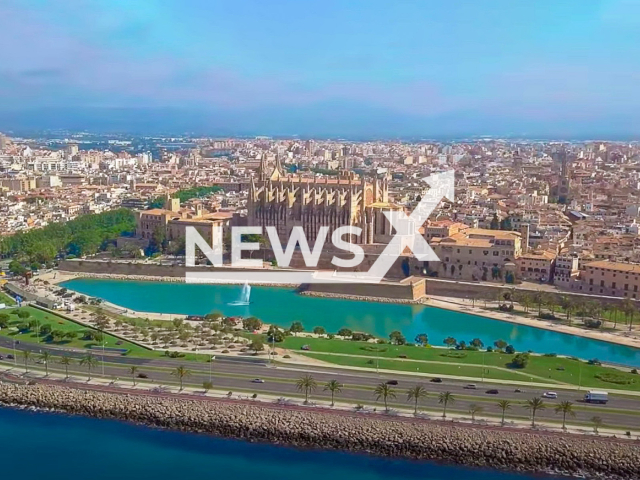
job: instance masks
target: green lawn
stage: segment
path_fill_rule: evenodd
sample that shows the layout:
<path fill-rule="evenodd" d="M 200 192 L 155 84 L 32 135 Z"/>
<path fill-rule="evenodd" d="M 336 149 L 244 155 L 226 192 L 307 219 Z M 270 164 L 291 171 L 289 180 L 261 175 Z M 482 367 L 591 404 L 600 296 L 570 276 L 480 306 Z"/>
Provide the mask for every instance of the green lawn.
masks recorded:
<path fill-rule="evenodd" d="M 88 327 L 58 315 L 29 306 L 25 306 L 20 309 L 16 308 L 7 309 L 0 312 L 10 314 L 9 328 L 0 330 L 0 335 L 18 340 L 22 342 L 39 343 L 66 348 L 73 348 L 92 349 L 101 352 L 101 342 L 82 339 L 82 332 L 95 329 Z M 74 339 L 67 339 L 60 341 L 47 341 L 44 335 L 38 337 L 35 330 L 23 333 L 16 333 L 14 326 L 20 323 L 28 322 L 35 318 L 41 322 L 41 326 L 47 324 L 51 325 L 52 330 L 60 330 L 65 332 L 74 331 L 78 332 L 78 337 Z M 152 350 L 108 334 L 104 334 L 105 348 L 127 349 L 126 355 L 145 358 L 165 358 L 164 351 Z M 191 353 L 185 353 L 179 360 L 189 361 L 208 362 L 210 355 Z M 19 310 L 24 310 L 30 313 L 29 319 L 21 320 L 15 313 Z"/>
<path fill-rule="evenodd" d="M 91 340 L 82 340 L 82 334 L 87 330 L 94 330 L 52 313 L 30 306 L 26 306 L 19 309 L 15 308 L 5 310 L 4 313 L 9 313 L 10 317 L 9 328 L 0 330 L 0 334 L 21 341 L 35 343 L 41 343 L 56 346 L 72 348 L 95 348 L 102 343 Z M 53 330 L 60 330 L 64 332 L 74 331 L 78 333 L 78 337 L 73 339 L 66 339 L 54 342 L 43 335 L 38 336 L 35 328 L 32 330 L 22 333 L 17 333 L 14 327 L 18 324 L 28 322 L 34 319 L 40 321 L 40 328 L 45 325 L 50 325 Z M 104 334 L 105 348 L 113 348 L 126 349 L 128 354 L 143 355 L 149 353 L 149 350 L 135 344 L 117 338 L 111 335 Z M 24 320 L 19 318 L 17 312 L 20 310 L 26 311 L 31 315 Z"/>
<path fill-rule="evenodd" d="M 4 303 L 8 306 L 16 305 L 16 303 L 14 299 L 9 295 L 1 291 L 0 292 L 0 303 Z"/>
<path fill-rule="evenodd" d="M 534 382 L 564 383 L 604 389 L 640 390 L 640 376 L 608 367 L 590 365 L 583 361 L 562 357 L 551 357 L 532 355 L 528 365 L 522 369 L 511 369 L 509 364 L 514 356 L 497 352 L 463 351 L 413 346 L 379 345 L 366 342 L 355 342 L 335 339 L 307 338 L 289 336 L 280 346 L 304 354 L 332 363 L 362 367 L 375 368 L 375 358 L 380 357 L 379 368 L 409 371 L 433 372 L 435 374 L 481 377 L 482 365 L 489 371 L 485 373 L 486 378 L 530 380 L 532 377 Z M 614 373 L 632 382 L 628 385 L 601 381 L 595 376 L 603 373 Z M 314 352 L 327 352 L 346 355 L 368 356 L 372 358 L 364 359 L 347 356 L 314 354 Z M 400 355 L 404 355 L 407 359 L 425 361 L 423 363 L 399 361 Z M 303 345 L 309 345 L 309 352 L 300 351 Z M 444 365 L 426 362 L 446 362 L 457 365 Z M 366 362 L 373 359 L 373 363 Z"/>

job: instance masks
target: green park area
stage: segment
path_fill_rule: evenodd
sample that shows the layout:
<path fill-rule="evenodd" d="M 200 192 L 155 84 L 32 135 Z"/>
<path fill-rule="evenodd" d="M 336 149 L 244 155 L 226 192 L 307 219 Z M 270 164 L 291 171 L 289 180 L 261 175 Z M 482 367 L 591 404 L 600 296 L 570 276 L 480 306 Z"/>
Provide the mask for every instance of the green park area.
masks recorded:
<path fill-rule="evenodd" d="M 0 292 L 0 304 L 4 304 L 7 306 L 12 306 L 16 304 L 15 300 L 12 297 L 1 291 Z"/>
<path fill-rule="evenodd" d="M 288 336 L 278 345 L 302 355 L 338 365 L 415 372 L 437 375 L 449 375 L 491 379 L 510 380 L 540 383 L 577 385 L 588 388 L 612 389 L 640 391 L 640 375 L 571 358 L 548 355 L 536 355 L 516 352 L 511 354 L 495 350 L 491 352 L 417 346 L 386 344 L 334 339 Z"/>
<path fill-rule="evenodd" d="M 102 351 L 102 344 L 107 349 L 118 349 L 131 355 L 146 356 L 152 351 L 138 345 L 98 331 L 67 319 L 53 313 L 30 306 L 19 308 L 9 308 L 0 312 L 0 335 L 23 342 L 38 343 L 65 348 L 97 349 Z"/>

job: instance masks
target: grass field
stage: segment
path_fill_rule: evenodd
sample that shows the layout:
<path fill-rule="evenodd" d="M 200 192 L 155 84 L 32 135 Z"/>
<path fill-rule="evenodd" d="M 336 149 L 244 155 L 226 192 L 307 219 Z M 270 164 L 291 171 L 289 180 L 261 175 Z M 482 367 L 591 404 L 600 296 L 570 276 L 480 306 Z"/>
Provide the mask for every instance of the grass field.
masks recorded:
<path fill-rule="evenodd" d="M 483 365 L 485 369 L 485 378 L 569 384 L 596 388 L 640 391 L 640 376 L 613 368 L 589 364 L 583 361 L 562 357 L 552 357 L 531 355 L 528 365 L 521 369 L 511 368 L 512 355 L 496 352 L 464 351 L 412 346 L 381 345 L 365 342 L 356 342 L 333 339 L 294 337 L 290 336 L 280 346 L 324 361 L 341 365 L 375 368 L 378 360 L 379 368 L 403 371 L 415 371 L 445 375 L 456 375 L 481 378 Z M 617 383 L 600 380 L 596 375 L 615 375 L 615 380 L 628 383 Z M 301 350 L 302 345 L 307 345 L 311 349 L 307 351 Z M 420 362 L 406 361 L 415 360 Z"/>
<path fill-rule="evenodd" d="M 4 292 L 0 291 L 0 304 L 3 303 L 8 306 L 12 306 L 16 304 L 15 300 L 10 296 Z"/>

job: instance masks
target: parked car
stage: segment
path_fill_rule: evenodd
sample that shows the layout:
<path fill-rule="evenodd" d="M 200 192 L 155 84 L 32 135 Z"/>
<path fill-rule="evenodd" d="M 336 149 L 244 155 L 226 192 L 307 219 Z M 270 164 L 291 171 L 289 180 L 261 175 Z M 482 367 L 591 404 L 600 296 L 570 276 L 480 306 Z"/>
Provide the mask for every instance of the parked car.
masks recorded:
<path fill-rule="evenodd" d="M 309 351 L 310 350 L 310 346 L 305 344 L 301 346 L 301 350 Z"/>
<path fill-rule="evenodd" d="M 545 398 L 551 399 L 555 399 L 558 398 L 558 394 L 556 392 L 550 391 L 546 391 L 548 392 L 544 392 L 542 396 Z"/>
<path fill-rule="evenodd" d="M 499 391 L 496 389 L 489 389 L 491 390 L 487 390 L 486 393 L 489 394 L 495 395 L 499 394 Z"/>
<path fill-rule="evenodd" d="M 0 355 L 0 360 L 4 359 L 4 356 L 2 355 Z"/>
<path fill-rule="evenodd" d="M 389 380 L 385 383 L 388 385 L 398 385 L 398 381 L 396 380 Z"/>
<path fill-rule="evenodd" d="M 436 377 L 435 377 L 431 379 L 430 382 L 437 383 L 441 383 L 443 382 L 442 378 Z"/>
<path fill-rule="evenodd" d="M 7 357 L 7 359 L 13 360 L 15 358 L 13 354 L 8 354 Z"/>
<path fill-rule="evenodd" d="M 266 382 L 262 379 L 260 378 L 256 378 L 252 380 L 252 383 L 264 383 Z"/>
<path fill-rule="evenodd" d="M 473 389 L 473 390 L 477 389 L 477 388 L 476 384 L 468 384 L 464 386 L 464 389 Z"/>

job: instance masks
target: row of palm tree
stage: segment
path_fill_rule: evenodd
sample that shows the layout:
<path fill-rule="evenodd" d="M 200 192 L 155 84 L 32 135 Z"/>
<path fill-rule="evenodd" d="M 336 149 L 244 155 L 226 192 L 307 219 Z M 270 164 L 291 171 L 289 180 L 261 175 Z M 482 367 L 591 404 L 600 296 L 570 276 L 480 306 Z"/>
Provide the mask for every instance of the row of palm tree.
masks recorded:
<path fill-rule="evenodd" d="M 620 303 L 601 302 L 595 299 L 572 295 L 558 295 L 547 292 L 540 291 L 533 293 L 510 288 L 505 290 L 498 290 L 494 295 L 498 302 L 509 302 L 513 306 L 514 302 L 519 303 L 527 314 L 535 306 L 538 316 L 543 314 L 543 309 L 547 309 L 552 314 L 561 309 L 564 313 L 567 323 L 571 324 L 573 316 L 578 316 L 583 323 L 588 318 L 604 321 L 606 319 L 613 322 L 616 329 L 620 314 L 624 319 L 625 323 L 631 331 L 634 319 L 640 309 L 640 304 L 628 298 L 623 299 Z M 488 297 L 484 301 L 490 300 L 495 299 Z M 477 298 L 472 298 L 474 305 Z"/>

